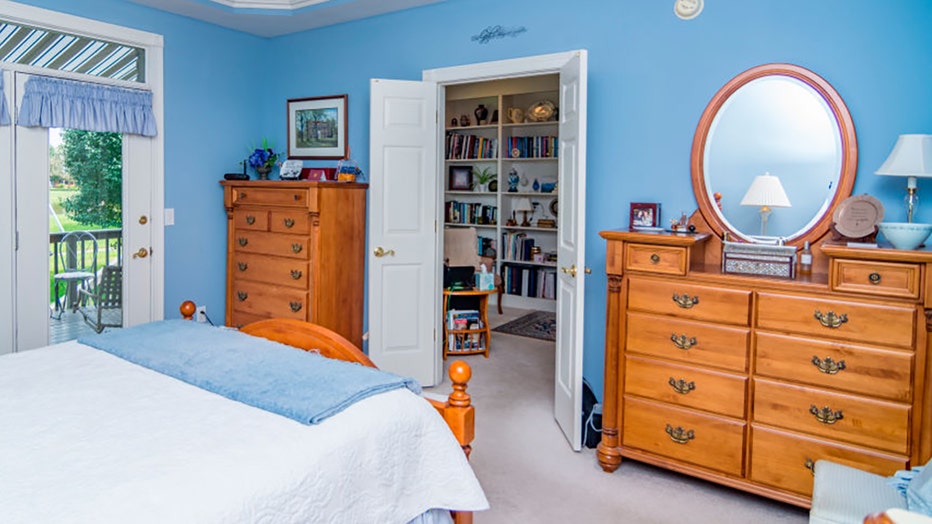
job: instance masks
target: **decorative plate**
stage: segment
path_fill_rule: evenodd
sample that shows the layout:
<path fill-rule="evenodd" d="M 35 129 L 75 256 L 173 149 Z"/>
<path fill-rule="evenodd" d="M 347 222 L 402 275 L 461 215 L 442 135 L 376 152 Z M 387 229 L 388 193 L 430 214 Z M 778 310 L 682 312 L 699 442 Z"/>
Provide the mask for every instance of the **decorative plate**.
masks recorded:
<path fill-rule="evenodd" d="M 529 121 L 542 122 L 550 120 L 553 116 L 556 108 L 552 102 L 546 100 L 542 100 L 531 105 L 528 109 L 526 115 Z"/>
<path fill-rule="evenodd" d="M 859 238 L 874 234 L 876 226 L 884 219 L 884 207 L 875 197 L 865 194 L 850 197 L 841 202 L 836 208 L 833 215 L 835 229 L 841 234 L 851 238 Z"/>
<path fill-rule="evenodd" d="M 549 204 L 549 209 L 555 218 L 558 214 L 558 200 L 559 199 L 555 198 L 551 200 Z"/>

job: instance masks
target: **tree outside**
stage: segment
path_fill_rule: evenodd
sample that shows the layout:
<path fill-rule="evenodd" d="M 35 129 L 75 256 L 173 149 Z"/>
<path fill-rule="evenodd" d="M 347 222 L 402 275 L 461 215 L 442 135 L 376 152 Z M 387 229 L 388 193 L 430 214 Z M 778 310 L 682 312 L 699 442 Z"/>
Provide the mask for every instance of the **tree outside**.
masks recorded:
<path fill-rule="evenodd" d="M 70 218 L 86 227 L 93 226 L 100 228 L 120 228 L 122 219 L 122 136 L 118 133 L 95 132 L 71 129 L 62 132 L 61 156 L 63 171 L 75 184 L 76 192 L 63 200 L 61 204 Z"/>

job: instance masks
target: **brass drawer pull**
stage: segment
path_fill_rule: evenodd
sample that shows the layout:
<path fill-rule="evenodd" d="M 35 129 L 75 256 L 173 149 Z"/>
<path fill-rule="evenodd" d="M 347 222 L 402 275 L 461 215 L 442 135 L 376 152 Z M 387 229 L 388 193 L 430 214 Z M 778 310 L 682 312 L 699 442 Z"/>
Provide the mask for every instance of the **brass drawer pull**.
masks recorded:
<path fill-rule="evenodd" d="M 694 430 L 686 430 L 680 426 L 673 428 L 670 424 L 666 424 L 665 432 L 669 435 L 672 441 L 678 444 L 688 444 L 689 441 L 695 438 Z"/>
<path fill-rule="evenodd" d="M 690 309 L 695 305 L 699 303 L 699 296 L 691 297 L 685 294 L 681 295 L 674 293 L 671 299 L 681 308 L 686 309 Z"/>
<path fill-rule="evenodd" d="M 249 215 L 247 215 L 245 220 L 248 225 L 252 225 L 254 224 L 256 219 L 255 216 Z"/>
<path fill-rule="evenodd" d="M 291 311 L 296 313 L 302 309 L 302 304 L 299 302 L 293 301 L 289 303 Z"/>
<path fill-rule="evenodd" d="M 303 250 L 303 246 L 299 243 L 296 243 L 292 244 L 292 250 L 295 254 L 299 253 Z"/>
<path fill-rule="evenodd" d="M 291 228 L 293 227 L 295 223 L 294 219 L 289 218 L 285 218 L 283 221 L 285 227 L 287 228 Z"/>
<path fill-rule="evenodd" d="M 293 197 L 295 201 L 299 201 L 300 199 L 300 195 L 298 194 L 294 194 Z"/>
<path fill-rule="evenodd" d="M 679 394 L 685 395 L 689 393 L 694 390 L 696 386 L 694 381 L 686 382 L 685 378 L 677 380 L 672 377 L 670 377 L 668 382 L 675 392 Z"/>
<path fill-rule="evenodd" d="M 243 262 L 239 262 L 237 265 L 239 270 L 242 271 L 246 271 L 248 268 L 248 264 Z"/>
<path fill-rule="evenodd" d="M 820 310 L 815 310 L 813 318 L 818 319 L 822 326 L 834 329 L 849 321 L 848 320 L 847 314 L 838 315 L 833 311 L 829 311 L 823 315 Z"/>
<path fill-rule="evenodd" d="M 844 360 L 840 360 L 836 363 L 831 357 L 827 357 L 823 360 L 816 355 L 813 355 L 811 362 L 821 373 L 833 375 L 847 368 Z"/>
<path fill-rule="evenodd" d="M 806 457 L 804 465 L 806 469 L 810 470 L 811 475 L 814 476 L 815 474 L 815 461 L 808 457 Z"/>
<path fill-rule="evenodd" d="M 813 404 L 811 404 L 809 411 L 821 423 L 830 425 L 844 418 L 842 410 L 833 411 L 829 406 L 825 406 L 820 409 Z"/>
<path fill-rule="evenodd" d="M 299 280 L 302 276 L 303 274 L 301 270 L 291 270 L 291 277 L 295 280 Z"/>
<path fill-rule="evenodd" d="M 674 333 L 675 334 L 671 334 L 671 340 L 676 347 L 683 350 L 688 350 L 692 347 L 697 344 L 697 339 L 694 337 L 689 337 L 685 334 L 678 336 Z"/>
<path fill-rule="evenodd" d="M 868 278 L 871 284 L 876 285 L 880 284 L 882 279 L 880 274 L 875 272 L 869 275 Z"/>
<path fill-rule="evenodd" d="M 653 264 L 658 264 L 660 261 L 660 256 L 655 253 L 650 256 L 650 262 Z"/>
<path fill-rule="evenodd" d="M 248 196 L 247 195 L 246 193 L 241 191 L 240 193 L 239 191 L 239 197 L 240 199 L 244 199 Z"/>
<path fill-rule="evenodd" d="M 237 294 L 237 298 L 241 301 L 246 301 L 248 297 L 248 293 L 243 291 L 238 291 Z"/>
<path fill-rule="evenodd" d="M 245 247 L 248 243 L 248 238 L 244 237 L 239 237 L 238 240 L 238 242 L 241 247 Z"/>

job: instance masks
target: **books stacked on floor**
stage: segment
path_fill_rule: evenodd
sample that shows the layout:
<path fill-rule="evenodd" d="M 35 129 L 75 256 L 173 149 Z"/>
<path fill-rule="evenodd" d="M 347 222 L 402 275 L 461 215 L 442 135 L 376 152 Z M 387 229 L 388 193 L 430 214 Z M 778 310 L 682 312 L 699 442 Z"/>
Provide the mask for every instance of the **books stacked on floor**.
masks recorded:
<path fill-rule="evenodd" d="M 474 330 L 478 331 L 484 327 L 480 318 L 479 311 L 474 309 L 458 310 L 453 309 L 448 311 L 446 320 L 448 332 L 448 352 L 464 351 L 462 352 L 480 350 L 484 348 L 484 341 L 481 332 L 467 332 L 470 330 Z"/>

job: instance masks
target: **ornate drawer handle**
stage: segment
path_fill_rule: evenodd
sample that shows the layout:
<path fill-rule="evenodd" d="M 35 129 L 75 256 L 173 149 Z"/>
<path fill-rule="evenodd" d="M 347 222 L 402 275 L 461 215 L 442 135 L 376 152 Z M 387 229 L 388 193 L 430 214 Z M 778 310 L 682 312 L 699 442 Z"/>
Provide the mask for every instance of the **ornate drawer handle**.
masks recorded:
<path fill-rule="evenodd" d="M 650 256 L 650 262 L 653 264 L 658 264 L 660 260 L 660 256 L 655 253 Z"/>
<path fill-rule="evenodd" d="M 666 424 L 665 432 L 669 435 L 672 441 L 678 444 L 686 444 L 695 438 L 694 430 L 686 430 L 680 426 L 673 428 L 670 424 Z"/>
<path fill-rule="evenodd" d="M 239 198 L 242 199 L 246 198 L 247 196 L 247 194 L 246 193 L 241 191 L 240 193 L 239 191 Z"/>
<path fill-rule="evenodd" d="M 821 423 L 830 425 L 844 418 L 842 410 L 834 411 L 828 406 L 825 406 L 820 409 L 813 404 L 811 404 L 809 411 Z"/>
<path fill-rule="evenodd" d="M 882 278 L 880 274 L 875 272 L 869 275 L 868 278 L 871 284 L 876 285 L 880 284 Z"/>
<path fill-rule="evenodd" d="M 806 469 L 810 470 L 811 475 L 815 476 L 815 461 L 808 457 L 806 457 L 804 465 Z"/>
<path fill-rule="evenodd" d="M 238 291 L 237 294 L 237 298 L 241 301 L 245 301 L 248 297 L 248 293 L 243 291 Z"/>
<path fill-rule="evenodd" d="M 247 215 L 245 220 L 247 224 L 252 225 L 254 224 L 256 219 L 255 216 L 249 215 Z"/>
<path fill-rule="evenodd" d="M 289 218 L 285 218 L 283 221 L 285 227 L 287 228 L 291 228 L 293 227 L 295 223 L 294 219 Z"/>
<path fill-rule="evenodd" d="M 299 253 L 303 250 L 303 246 L 299 243 L 296 243 L 292 244 L 292 250 L 295 254 Z"/>
<path fill-rule="evenodd" d="M 239 262 L 237 265 L 239 270 L 241 271 L 245 271 L 248 269 L 248 265 L 247 263 Z"/>
<path fill-rule="evenodd" d="M 832 375 L 836 374 L 840 371 L 846 369 L 846 365 L 844 360 L 839 360 L 836 364 L 831 357 L 826 357 L 822 361 L 817 355 L 813 355 L 811 362 L 813 365 L 817 367 L 820 372 Z"/>
<path fill-rule="evenodd" d="M 847 314 L 836 315 L 836 313 L 832 311 L 822 314 L 820 310 L 815 310 L 813 318 L 818 319 L 822 326 L 834 329 L 839 327 L 848 321 Z"/>
<path fill-rule="evenodd" d="M 695 305 L 699 303 L 699 296 L 691 297 L 685 294 L 681 295 L 674 293 L 671 299 L 681 308 L 686 309 L 690 309 Z"/>
<path fill-rule="evenodd" d="M 692 347 L 697 344 L 697 339 L 694 337 L 689 337 L 685 334 L 678 336 L 674 333 L 675 334 L 671 334 L 671 340 L 676 347 L 683 350 L 688 350 Z"/>
<path fill-rule="evenodd" d="M 293 301 L 289 303 L 291 311 L 296 313 L 302 309 L 302 304 L 299 302 Z"/>
<path fill-rule="evenodd" d="M 294 194 L 293 197 L 295 201 L 299 201 L 300 199 L 300 195 L 298 194 Z"/>
<path fill-rule="evenodd" d="M 295 280 L 297 280 L 301 278 L 303 274 L 301 270 L 291 270 L 291 277 Z"/>
<path fill-rule="evenodd" d="M 696 386 L 694 381 L 686 382 L 685 378 L 677 380 L 672 377 L 670 377 L 668 382 L 675 392 L 679 394 L 685 395 L 689 393 L 694 390 Z"/>
<path fill-rule="evenodd" d="M 238 242 L 241 247 L 245 247 L 248 243 L 248 238 L 244 237 L 239 237 L 238 240 Z"/>

